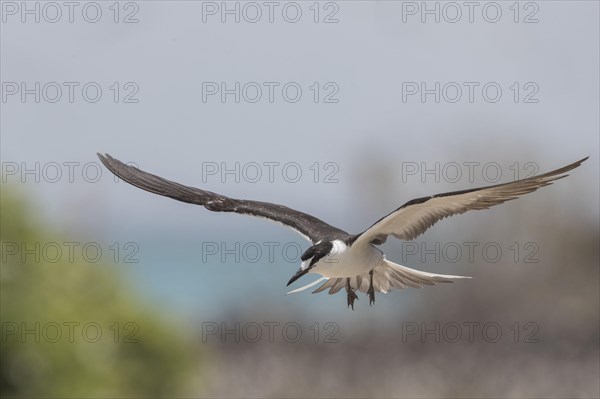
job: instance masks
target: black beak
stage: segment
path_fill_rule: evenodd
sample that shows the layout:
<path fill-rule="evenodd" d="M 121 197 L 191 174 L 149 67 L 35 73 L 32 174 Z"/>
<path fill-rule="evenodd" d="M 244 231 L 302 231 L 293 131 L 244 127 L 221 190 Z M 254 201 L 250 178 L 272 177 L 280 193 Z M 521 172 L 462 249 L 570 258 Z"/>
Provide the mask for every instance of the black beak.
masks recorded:
<path fill-rule="evenodd" d="M 304 271 L 301 267 L 291 278 L 288 282 L 286 286 L 288 286 L 294 282 L 307 273 L 308 273 L 309 269 L 309 268 L 304 269 Z"/>

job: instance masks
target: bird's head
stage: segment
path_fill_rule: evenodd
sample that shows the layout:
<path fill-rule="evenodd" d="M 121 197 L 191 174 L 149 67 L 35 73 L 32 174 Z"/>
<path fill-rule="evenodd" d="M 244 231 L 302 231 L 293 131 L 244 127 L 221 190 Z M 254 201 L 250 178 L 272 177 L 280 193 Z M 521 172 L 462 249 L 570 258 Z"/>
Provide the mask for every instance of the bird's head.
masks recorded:
<path fill-rule="evenodd" d="M 332 254 L 337 251 L 337 246 L 334 241 L 325 240 L 321 240 L 306 250 L 301 257 L 301 266 L 298 270 L 287 283 L 288 286 L 307 273 L 320 261 L 324 258 L 328 257 Z"/>

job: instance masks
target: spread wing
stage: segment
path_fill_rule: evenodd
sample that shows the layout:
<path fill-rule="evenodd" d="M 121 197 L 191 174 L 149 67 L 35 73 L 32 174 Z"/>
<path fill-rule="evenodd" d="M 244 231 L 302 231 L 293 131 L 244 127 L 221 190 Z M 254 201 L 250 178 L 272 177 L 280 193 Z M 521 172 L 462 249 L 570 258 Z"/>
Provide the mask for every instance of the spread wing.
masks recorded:
<path fill-rule="evenodd" d="M 107 154 L 105 155 L 98 154 L 101 161 L 112 173 L 127 182 L 141 189 L 180 201 L 203 206 L 210 211 L 221 212 L 232 212 L 260 217 L 282 224 L 294 230 L 313 243 L 332 237 L 340 237 L 349 236 L 346 232 L 334 227 L 311 215 L 280 205 L 271 203 L 230 198 L 216 193 L 180 184 L 146 172 L 125 164 Z"/>
<path fill-rule="evenodd" d="M 356 236 L 355 242 L 370 243 L 377 245 L 384 243 L 389 235 L 404 240 L 412 240 L 423 233 L 434 224 L 444 218 L 469 211 L 485 209 L 517 198 L 522 195 L 533 192 L 542 187 L 549 185 L 554 181 L 569 176 L 565 173 L 581 165 L 589 157 L 548 173 L 508 183 L 473 189 L 445 193 L 411 200 L 375 223 L 364 232 Z"/>

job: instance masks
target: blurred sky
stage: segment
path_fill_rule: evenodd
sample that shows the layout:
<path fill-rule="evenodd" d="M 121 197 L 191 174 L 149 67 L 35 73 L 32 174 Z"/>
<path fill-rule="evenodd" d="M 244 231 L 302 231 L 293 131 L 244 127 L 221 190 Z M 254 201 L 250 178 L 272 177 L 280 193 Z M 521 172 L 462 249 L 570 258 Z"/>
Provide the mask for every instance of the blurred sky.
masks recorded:
<path fill-rule="evenodd" d="M 458 23 L 445 22 L 455 11 L 435 23 L 431 15 L 422 23 L 420 14 L 406 14 L 423 3 L 351 1 L 319 4 L 319 23 L 314 23 L 314 2 L 297 2 L 303 14 L 298 23 L 287 23 L 281 14 L 285 2 L 276 9 L 273 23 L 268 22 L 267 7 L 258 23 L 220 21 L 220 15 L 203 15 L 203 7 L 221 7 L 222 2 L 154 1 L 120 4 L 117 24 L 111 2 L 99 2 L 103 15 L 98 23 L 85 22 L 78 7 L 70 24 L 66 7 L 58 23 L 34 22 L 32 16 L 21 23 L 21 2 L 3 2 L 1 77 L 3 89 L 1 128 L 3 182 L 19 184 L 38 208 L 39 216 L 71 236 L 105 243 L 134 241 L 139 244 L 138 264 L 120 264 L 138 290 L 167 309 L 217 315 L 225 306 L 238 306 L 249 295 L 264 302 L 283 301 L 285 306 L 308 306 L 323 314 L 345 306 L 345 298 L 324 299 L 325 294 L 283 297 L 286 282 L 298 265 L 202 262 L 201 242 L 297 242 L 304 250 L 308 244 L 291 232 L 259 220 L 233 215 L 220 215 L 152 195 L 115 181 L 104 168 L 99 182 L 91 183 L 82 178 L 83 164 L 97 161 L 96 152 L 105 152 L 162 176 L 232 196 L 282 203 L 313 214 L 348 231 L 357 232 L 410 198 L 487 183 L 477 171 L 475 182 L 411 178 L 404 182 L 402 172 L 408 163 L 497 162 L 502 166 L 503 181 L 511 180 L 509 165 L 534 162 L 542 173 L 589 155 L 590 159 L 568 179 L 531 197 L 492 212 L 499 219 L 512 212 L 532 212 L 547 195 L 560 202 L 565 222 L 598 221 L 599 84 L 599 57 L 598 2 L 546 1 L 527 9 L 520 3 L 517 24 L 511 2 L 501 2 L 502 17 L 494 24 L 482 17 L 483 2 L 474 12 L 474 22 L 469 22 L 466 6 Z M 201 175 L 208 162 L 245 165 L 251 162 L 299 163 L 304 177 L 297 183 L 286 182 L 277 168 L 274 183 L 264 178 L 254 183 Z M 203 103 L 203 82 L 227 83 L 278 82 L 273 104 L 264 97 L 256 103 L 209 96 Z M 66 88 L 57 104 L 7 94 L 7 82 L 33 84 L 78 82 L 73 103 L 68 102 Z M 456 82 L 463 87 L 463 98 L 455 103 L 411 96 L 403 102 L 403 82 L 434 84 Z M 7 165 L 33 168 L 38 161 L 42 168 L 50 163 L 76 162 L 74 181 L 69 183 L 65 166 L 57 183 L 5 173 Z M 463 241 L 479 215 L 468 215 L 464 221 L 445 221 L 434 234 L 455 234 Z M 85 102 L 79 89 L 88 82 L 95 82 L 104 90 L 98 103 Z M 302 99 L 292 104 L 282 98 L 281 87 L 291 81 L 302 87 Z M 502 87 L 502 97 L 495 103 L 484 101 L 480 88 L 491 81 Z M 324 183 L 325 163 L 334 163 L 336 183 Z M 464 82 L 478 82 L 473 103 L 469 102 Z M 137 88 L 136 103 L 123 103 L 132 86 Z M 332 86 L 339 89 L 334 96 L 338 103 L 323 103 Z M 532 104 L 523 102 L 532 87 L 538 88 Z M 112 83 L 120 85 L 118 103 L 113 102 Z M 313 179 L 315 161 L 322 172 L 316 184 Z M 319 102 L 314 102 L 314 81 L 319 85 Z M 122 23 L 131 12 L 138 23 Z M 331 12 L 337 23 L 322 23 Z M 519 87 L 518 101 L 514 103 L 514 81 Z M 522 23 L 530 13 L 537 23 Z M 468 271 L 457 266 L 450 274 Z"/>

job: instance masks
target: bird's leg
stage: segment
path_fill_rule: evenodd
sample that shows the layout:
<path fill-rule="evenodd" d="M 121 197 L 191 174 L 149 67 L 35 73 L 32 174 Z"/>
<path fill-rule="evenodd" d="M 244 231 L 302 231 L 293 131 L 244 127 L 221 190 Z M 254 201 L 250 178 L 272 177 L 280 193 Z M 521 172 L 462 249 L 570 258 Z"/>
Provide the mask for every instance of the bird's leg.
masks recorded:
<path fill-rule="evenodd" d="M 358 299 L 358 297 L 351 287 L 350 278 L 347 278 L 346 288 L 347 294 L 347 299 L 348 307 L 351 307 L 353 311 L 354 309 L 354 301 Z"/>
<path fill-rule="evenodd" d="M 373 285 L 373 271 L 372 269 L 369 273 L 369 287 L 367 291 L 367 294 L 369 298 L 370 304 L 371 307 L 375 302 L 375 293 Z"/>

